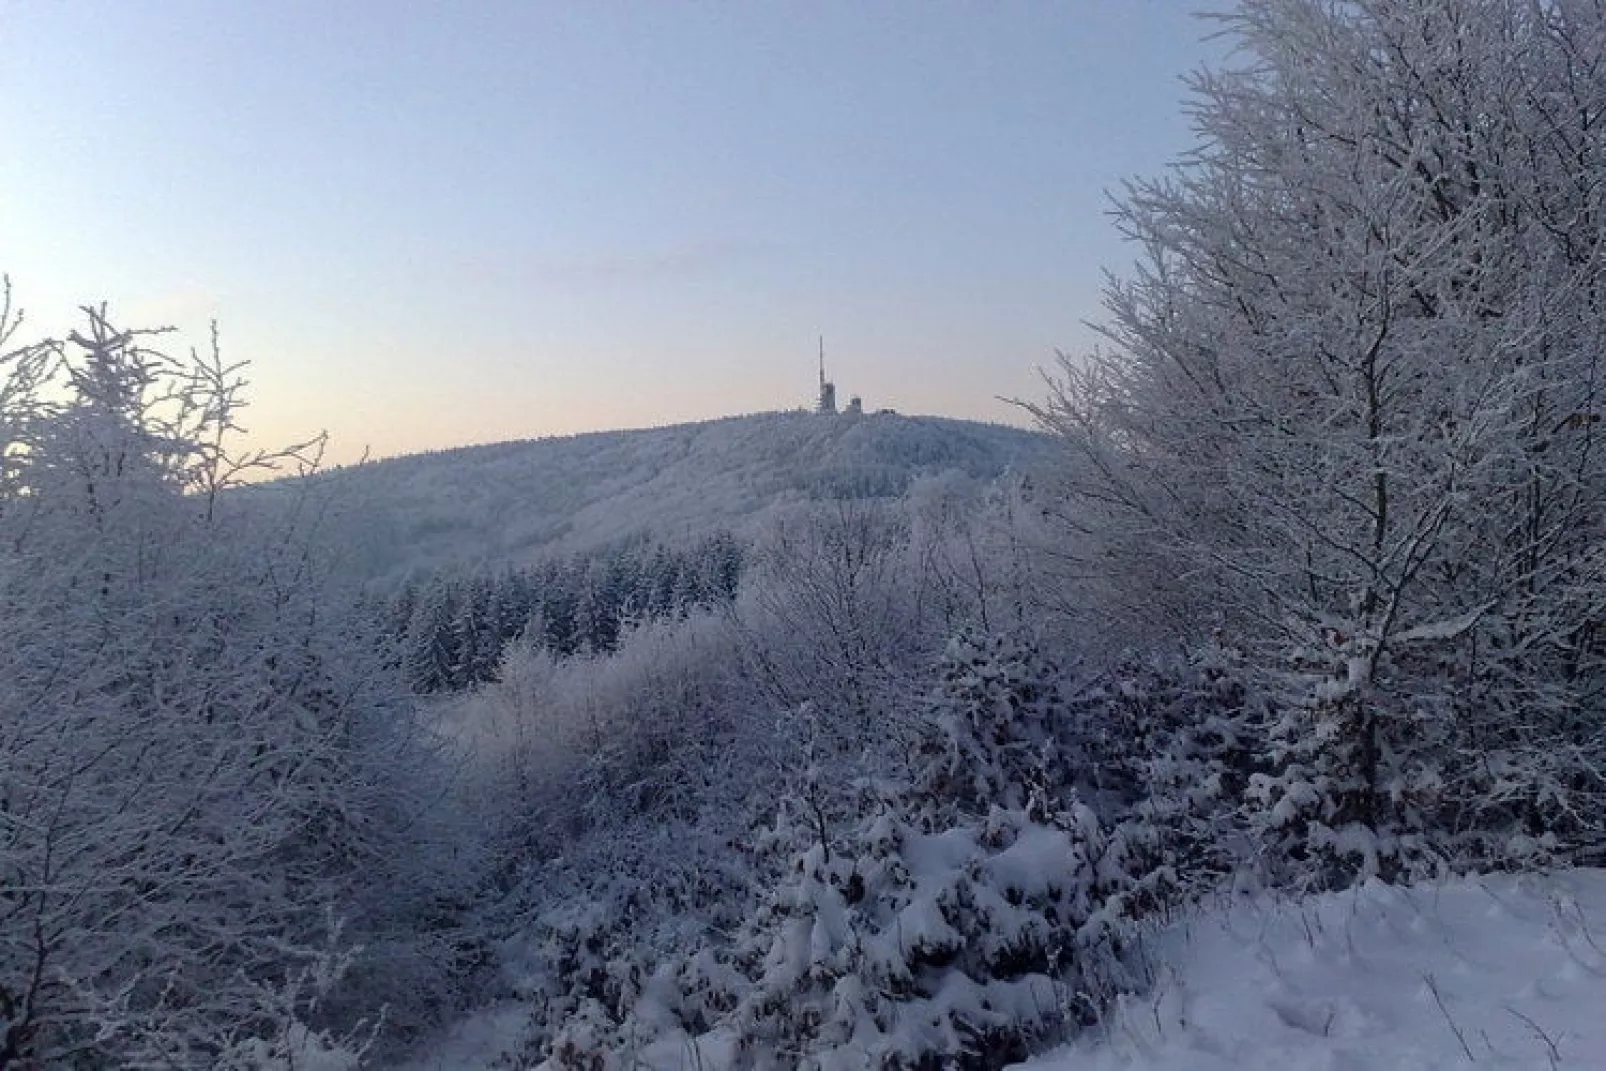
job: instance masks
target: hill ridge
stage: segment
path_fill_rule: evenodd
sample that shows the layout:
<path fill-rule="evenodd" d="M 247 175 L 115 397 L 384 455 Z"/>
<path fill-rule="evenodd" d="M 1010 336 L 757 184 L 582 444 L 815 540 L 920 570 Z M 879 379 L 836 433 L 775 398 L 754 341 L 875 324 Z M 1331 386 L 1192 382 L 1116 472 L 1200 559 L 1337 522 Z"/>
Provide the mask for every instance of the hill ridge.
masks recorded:
<path fill-rule="evenodd" d="M 1039 463 L 1050 451 L 1047 436 L 1023 428 L 938 416 L 868 413 L 862 415 L 777 411 L 645 428 L 587 432 L 428 451 L 331 469 L 312 478 L 334 504 L 339 534 L 370 576 L 393 576 L 445 568 L 527 563 L 544 557 L 641 540 L 684 544 L 719 528 L 744 533 L 787 506 L 815 500 L 901 497 L 919 479 L 948 472 L 983 481 Z"/>

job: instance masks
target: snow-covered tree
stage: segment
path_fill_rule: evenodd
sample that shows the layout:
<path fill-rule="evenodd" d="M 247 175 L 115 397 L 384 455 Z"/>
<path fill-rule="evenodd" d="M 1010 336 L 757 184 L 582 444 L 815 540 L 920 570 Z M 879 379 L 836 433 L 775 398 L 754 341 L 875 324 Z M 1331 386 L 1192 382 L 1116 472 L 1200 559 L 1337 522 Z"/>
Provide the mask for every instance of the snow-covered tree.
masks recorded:
<path fill-rule="evenodd" d="M 746 638 L 747 674 L 760 687 L 762 700 L 776 711 L 795 710 L 807 703 L 815 713 L 822 746 L 834 748 L 844 784 L 854 778 L 847 768 L 872 769 L 899 755 L 914 723 L 925 673 L 945 640 L 937 598 L 928 598 L 929 569 L 912 542 L 909 519 L 902 511 L 872 500 L 816 504 L 783 517 L 756 542 L 753 567 L 733 610 Z"/>
<path fill-rule="evenodd" d="M 1267 844 L 1321 880 L 1432 869 L 1469 853 L 1508 860 L 1547 851 L 1592 858 L 1602 846 L 1606 747 L 1596 716 L 1606 678 L 1597 622 L 1606 592 L 1606 458 L 1600 441 L 1606 324 L 1605 192 L 1594 179 L 1606 150 L 1606 8 L 1572 1 L 1244 0 L 1224 22 L 1241 47 L 1233 67 L 1193 79 L 1198 148 L 1169 176 L 1128 186 L 1117 215 L 1143 259 L 1107 289 L 1106 348 L 1085 359 L 1069 359 L 1039 418 L 1068 442 L 1065 560 L 1083 580 L 1096 631 L 1119 641 L 1204 643 L 1213 631 L 1259 664 L 1283 714 L 1271 728 L 1274 767 L 1252 786 Z"/>
<path fill-rule="evenodd" d="M 274 459 L 229 453 L 241 402 L 238 372 L 212 355 L 179 361 L 155 350 L 150 335 L 115 329 L 102 309 L 88 309 L 86 327 L 69 338 L 10 353 L 10 391 L 0 391 L 0 419 L 11 436 L 6 487 L 0 493 L 0 966 L 0 1066 L 250 1066 L 265 1054 L 330 1049 L 316 1031 L 360 940 L 386 940 L 386 921 L 422 905 L 403 836 L 423 838 L 409 789 L 427 786 L 408 708 L 369 627 L 331 593 L 323 562 L 305 539 L 261 521 L 250 499 L 226 492 L 244 470 Z"/>

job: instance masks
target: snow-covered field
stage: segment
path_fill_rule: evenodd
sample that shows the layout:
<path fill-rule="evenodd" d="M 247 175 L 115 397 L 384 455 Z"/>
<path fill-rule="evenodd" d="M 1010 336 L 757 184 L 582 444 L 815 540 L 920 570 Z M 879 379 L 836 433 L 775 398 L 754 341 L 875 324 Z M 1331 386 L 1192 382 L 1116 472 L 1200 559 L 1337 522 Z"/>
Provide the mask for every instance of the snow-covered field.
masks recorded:
<path fill-rule="evenodd" d="M 1545 877 L 1491 877 L 1411 890 L 1374 885 L 1301 903 L 1239 905 L 1178 925 L 1162 936 L 1152 952 L 1164 980 L 1151 996 L 1129 999 L 1097 1032 L 1061 1054 L 1027 1065 L 1034 1071 L 1361 1071 L 1365 1069 L 1606 1069 L 1606 871 L 1573 871 Z"/>
<path fill-rule="evenodd" d="M 1585 870 L 1540 877 L 1489 877 L 1409 890 L 1375 885 L 1301 902 L 1246 902 L 1202 914 L 1163 931 L 1149 949 L 1160 983 L 1152 994 L 1130 998 L 1100 1026 L 1072 1047 L 1024 1066 L 1031 1071 L 1382 1071 L 1386 1069 L 1606 1069 L 1606 871 Z M 508 1003 L 471 1018 L 409 1067 L 413 1071 L 479 1071 L 515 1047 L 524 1021 L 523 1009 Z"/>

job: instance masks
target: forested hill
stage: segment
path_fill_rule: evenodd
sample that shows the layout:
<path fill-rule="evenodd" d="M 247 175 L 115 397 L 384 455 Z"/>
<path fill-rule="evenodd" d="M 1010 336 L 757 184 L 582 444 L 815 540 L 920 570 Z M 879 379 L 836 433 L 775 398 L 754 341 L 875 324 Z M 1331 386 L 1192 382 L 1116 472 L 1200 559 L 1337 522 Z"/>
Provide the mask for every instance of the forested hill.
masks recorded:
<path fill-rule="evenodd" d="M 839 415 L 782 411 L 652 429 L 594 433 L 425 453 L 332 470 L 316 478 L 335 504 L 332 519 L 358 566 L 376 577 L 482 565 L 518 564 L 634 541 L 687 545 L 719 530 L 745 534 L 787 505 L 806 500 L 901 496 L 918 478 L 951 471 L 986 480 L 1011 470 L 1028 470 L 1050 450 L 1048 438 L 1019 428 L 943 418 L 887 414 Z"/>

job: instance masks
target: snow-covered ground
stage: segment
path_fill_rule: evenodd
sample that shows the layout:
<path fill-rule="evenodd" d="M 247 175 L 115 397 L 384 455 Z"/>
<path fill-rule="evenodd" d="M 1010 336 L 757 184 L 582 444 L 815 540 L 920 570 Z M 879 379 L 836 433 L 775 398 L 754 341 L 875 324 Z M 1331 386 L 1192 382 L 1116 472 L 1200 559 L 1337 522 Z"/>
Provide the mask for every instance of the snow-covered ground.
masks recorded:
<path fill-rule="evenodd" d="M 1376 885 L 1300 903 L 1240 905 L 1175 926 L 1152 950 L 1164 980 L 1152 995 L 1127 1001 L 1105 1026 L 1059 1055 L 1028 1064 L 1033 1071 L 1356 1071 L 1364 1069 L 1606 1069 L 1606 871 L 1573 871 L 1546 877 L 1494 877 L 1405 890 Z"/>
<path fill-rule="evenodd" d="M 528 1007 L 516 1001 L 504 1001 L 464 1018 L 414 1059 L 397 1067 L 393 1071 L 488 1071 L 519 1066 L 511 1061 L 516 1053 L 529 1015 Z"/>
<path fill-rule="evenodd" d="M 1491 877 L 1406 889 L 1377 885 L 1300 902 L 1246 902 L 1204 913 L 1161 932 L 1148 951 L 1161 983 L 1147 996 L 1130 998 L 1101 1025 L 1069 1049 L 1023 1066 L 1022 1071 L 1370 1071 L 1466 1068 L 1606 1071 L 1606 871 L 1580 870 L 1547 876 Z M 524 1020 L 524 1009 L 508 1003 L 467 1019 L 407 1071 L 479 1071 L 516 1046 Z"/>

